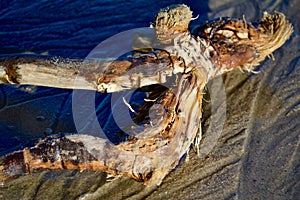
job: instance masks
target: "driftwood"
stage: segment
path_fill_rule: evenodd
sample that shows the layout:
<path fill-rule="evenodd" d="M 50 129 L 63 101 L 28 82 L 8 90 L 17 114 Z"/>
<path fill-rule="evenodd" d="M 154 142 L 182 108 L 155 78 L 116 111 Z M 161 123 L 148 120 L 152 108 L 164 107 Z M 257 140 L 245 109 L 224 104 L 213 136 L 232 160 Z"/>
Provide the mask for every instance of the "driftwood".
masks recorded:
<path fill-rule="evenodd" d="M 62 136 L 51 136 L 38 143 L 36 146 L 12 153 L 4 157 L 0 166 L 0 177 L 4 180 L 13 176 L 43 169 L 84 169 L 102 170 L 115 175 L 128 176 L 144 182 L 146 184 L 160 184 L 163 178 L 175 167 L 194 141 L 198 144 L 201 137 L 201 115 L 202 95 L 205 84 L 211 79 L 234 68 L 240 68 L 251 72 L 258 64 L 283 44 L 290 36 L 293 30 L 291 25 L 282 13 L 269 14 L 265 12 L 263 17 L 256 27 L 244 20 L 222 18 L 198 27 L 191 34 L 188 30 L 188 25 L 192 17 L 192 13 L 186 5 L 174 5 L 160 11 L 156 17 L 154 24 L 154 29 L 158 40 L 164 48 L 160 49 L 148 49 L 134 52 L 130 59 L 104 63 L 105 62 L 90 61 L 83 63 L 89 66 L 85 72 L 80 71 L 78 66 L 82 65 L 82 61 L 72 61 L 61 65 L 52 61 L 46 63 L 35 60 L 34 64 L 25 62 L 21 60 L 14 62 L 8 59 L 1 60 L 1 66 L 0 80 L 5 83 L 42 85 L 51 87 L 72 88 L 95 90 L 102 92 L 114 92 L 122 90 L 143 87 L 150 93 L 141 108 L 136 114 L 134 121 L 139 124 L 143 124 L 144 130 L 138 134 L 130 134 L 136 130 L 129 130 L 127 140 L 114 145 L 108 140 L 87 135 L 78 134 Z M 150 108 L 159 116 L 164 116 L 155 119 L 155 126 L 147 115 Z M 138 66 L 150 66 L 146 69 L 141 70 Z M 167 85 L 168 87 L 157 86 L 157 84 Z M 156 109 L 156 103 L 162 106 Z M 153 63 L 157 65 L 146 65 Z"/>

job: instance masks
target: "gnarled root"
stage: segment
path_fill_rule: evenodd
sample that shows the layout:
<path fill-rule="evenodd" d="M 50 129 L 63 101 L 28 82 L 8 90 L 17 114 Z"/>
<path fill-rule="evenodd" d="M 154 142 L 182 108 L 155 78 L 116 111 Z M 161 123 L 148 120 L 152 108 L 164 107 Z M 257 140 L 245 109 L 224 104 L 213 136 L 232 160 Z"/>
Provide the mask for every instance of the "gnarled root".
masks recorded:
<path fill-rule="evenodd" d="M 176 5 L 162 10 L 157 16 L 156 25 L 158 38 L 163 43 L 172 45 L 165 48 L 169 51 L 161 50 L 155 50 L 151 52 L 139 54 L 129 62 L 115 62 L 120 65 L 105 66 L 104 73 L 99 76 L 95 76 L 95 71 L 87 76 L 85 81 L 97 80 L 86 88 L 93 88 L 96 84 L 98 90 L 112 92 L 155 84 L 167 84 L 168 88 L 163 90 L 154 90 L 150 92 L 150 99 L 146 100 L 135 118 L 136 122 L 142 123 L 144 127 L 143 131 L 136 135 L 132 135 L 125 141 L 115 145 L 107 139 L 99 138 L 88 135 L 69 135 L 62 137 L 50 137 L 40 142 L 34 147 L 15 152 L 4 157 L 0 166 L 0 178 L 5 179 L 12 176 L 44 169 L 84 169 L 102 170 L 115 175 L 129 176 L 148 184 L 160 184 L 163 178 L 176 166 L 183 155 L 188 151 L 196 136 L 201 136 L 201 110 L 203 89 L 208 80 L 227 71 L 240 67 L 250 70 L 283 44 L 290 36 L 293 30 L 291 25 L 280 12 L 273 15 L 266 13 L 257 27 L 240 20 L 225 18 L 218 20 L 195 29 L 194 33 L 197 37 L 192 37 L 186 28 L 193 14 L 186 5 Z M 155 125 L 145 117 L 151 108 L 159 117 L 155 119 Z M 140 66 L 145 66 L 144 70 L 133 70 Z M 199 148 L 200 139 L 195 141 L 197 148 Z M 5 73 L 16 74 L 4 68 Z M 14 81 L 13 76 L 7 80 Z M 146 64 L 156 64 L 150 67 Z M 156 104 L 162 107 L 152 107 Z"/>
<path fill-rule="evenodd" d="M 220 74 L 238 67 L 251 71 L 262 61 L 273 52 L 285 43 L 291 35 L 293 31 L 293 27 L 286 19 L 284 14 L 277 12 L 271 14 L 264 12 L 263 17 L 256 27 L 250 23 L 247 23 L 245 19 L 240 20 L 229 18 L 222 18 L 198 27 L 194 29 L 192 34 L 202 39 L 208 40 L 215 49 L 212 59 L 215 65 L 219 67 L 218 74 Z"/>

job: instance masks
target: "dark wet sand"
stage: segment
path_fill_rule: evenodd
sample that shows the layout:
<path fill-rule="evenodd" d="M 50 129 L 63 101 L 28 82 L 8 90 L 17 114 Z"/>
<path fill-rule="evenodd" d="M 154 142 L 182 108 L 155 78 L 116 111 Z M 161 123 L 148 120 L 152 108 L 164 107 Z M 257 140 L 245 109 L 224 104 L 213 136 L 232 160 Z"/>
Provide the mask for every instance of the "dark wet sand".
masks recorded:
<path fill-rule="evenodd" d="M 261 3 L 246 2 L 241 3 L 230 1 L 226 3 L 208 3 L 212 11 L 208 17 L 227 16 L 241 16 L 245 14 L 248 20 L 257 19 L 261 16 L 263 10 L 277 10 L 286 14 L 288 19 L 294 24 L 295 32 L 290 40 L 281 48 L 274 53 L 275 61 L 268 59 L 256 70 L 261 73 L 255 74 L 241 73 L 238 69 L 223 76 L 226 89 L 226 119 L 221 136 L 211 151 L 199 159 L 194 151 L 190 151 L 188 162 L 183 162 L 167 176 L 160 187 L 146 187 L 140 183 L 125 177 L 116 178 L 108 181 L 104 173 L 88 171 L 83 172 L 75 171 L 46 171 L 23 176 L 13 180 L 0 187 L 0 199 L 7 199 L 141 199 L 290 199 L 299 199 L 300 195 L 300 78 L 300 40 L 299 36 L 300 16 L 296 0 L 286 3 L 282 1 L 273 2 L 268 0 Z M 207 130 L 210 124 L 210 103 L 205 103 L 203 110 L 204 116 L 203 120 L 204 138 L 201 146 L 205 145 L 205 138 L 209 138 Z M 205 97 L 209 100 L 209 94 Z"/>

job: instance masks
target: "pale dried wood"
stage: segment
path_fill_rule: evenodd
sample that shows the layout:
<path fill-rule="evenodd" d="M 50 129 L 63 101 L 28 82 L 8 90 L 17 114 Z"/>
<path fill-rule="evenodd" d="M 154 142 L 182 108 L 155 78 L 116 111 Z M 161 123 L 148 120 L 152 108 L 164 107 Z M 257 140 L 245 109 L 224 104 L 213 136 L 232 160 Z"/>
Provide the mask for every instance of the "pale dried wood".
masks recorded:
<path fill-rule="evenodd" d="M 96 89 L 100 91 L 114 92 L 126 89 L 137 88 L 148 85 L 173 81 L 166 90 L 153 91 L 149 94 L 155 96 L 153 102 L 145 101 L 135 120 L 143 122 L 146 128 L 139 134 L 125 141 L 115 145 L 106 140 L 86 135 L 71 135 L 63 137 L 49 137 L 39 143 L 34 147 L 10 154 L 6 156 L 1 166 L 1 176 L 5 178 L 19 173 L 30 172 L 41 169 L 71 169 L 78 168 L 82 170 L 86 169 L 101 170 L 117 175 L 129 176 L 148 184 L 160 184 L 162 180 L 178 163 L 182 156 L 186 153 L 196 137 L 201 133 L 201 110 L 203 89 L 208 80 L 227 71 L 240 67 L 250 71 L 264 59 L 283 44 L 290 36 L 293 30 L 291 25 L 280 12 L 270 15 L 266 13 L 259 25 L 255 27 L 243 20 L 228 19 L 221 19 L 198 28 L 193 34 L 197 37 L 192 37 L 187 28 L 192 15 L 188 7 L 184 5 L 176 5 L 162 10 L 157 17 L 155 25 L 158 37 L 163 43 L 170 44 L 165 50 L 140 54 L 136 62 L 132 61 L 128 64 L 120 67 L 121 63 L 114 65 L 99 66 L 87 71 L 82 75 L 72 69 L 64 72 L 73 78 L 79 74 L 85 87 Z M 7 68 L 2 68 L 2 80 L 14 83 L 24 83 L 27 68 L 23 65 L 19 65 L 19 69 Z M 161 104 L 164 110 L 168 110 L 166 117 L 157 119 L 158 126 L 154 129 L 143 116 L 143 112 L 147 112 L 154 103 Z M 157 69 L 132 71 L 130 70 L 145 61 L 151 63 L 162 62 Z M 60 69 L 54 69 L 50 67 L 50 71 L 42 67 L 42 73 L 52 73 L 63 78 L 60 73 Z M 40 72 L 33 76 L 29 76 L 31 80 L 40 76 Z M 74 155 L 74 149 L 84 153 Z M 104 69 L 99 74 L 98 68 Z M 31 73 L 39 69 L 35 67 Z M 17 71 L 24 66 L 24 70 Z M 56 86 L 61 85 L 55 82 Z M 22 77 L 18 74 L 22 72 Z M 88 80 L 88 86 L 85 85 Z"/>

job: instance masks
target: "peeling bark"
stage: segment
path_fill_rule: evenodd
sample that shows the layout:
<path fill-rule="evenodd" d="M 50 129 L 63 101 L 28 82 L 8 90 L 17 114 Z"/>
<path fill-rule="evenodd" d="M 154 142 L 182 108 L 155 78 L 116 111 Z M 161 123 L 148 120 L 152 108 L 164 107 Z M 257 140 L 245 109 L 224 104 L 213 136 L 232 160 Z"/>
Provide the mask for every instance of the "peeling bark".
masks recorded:
<path fill-rule="evenodd" d="M 165 45 L 164 50 L 147 50 L 143 52 L 134 52 L 133 59 L 118 61 L 105 65 L 89 63 L 93 68 L 81 74 L 71 63 L 70 67 L 55 65 L 36 64 L 18 62 L 6 64 L 5 60 L 1 62 L 1 81 L 8 83 L 43 85 L 52 87 L 73 88 L 74 84 L 69 82 L 79 75 L 82 82 L 82 89 L 90 89 L 105 92 L 113 92 L 156 84 L 167 84 L 168 88 L 162 88 L 150 91 L 149 100 L 144 103 L 134 119 L 136 123 L 142 123 L 145 128 L 142 132 L 116 145 L 107 140 L 87 135 L 68 135 L 60 137 L 51 136 L 41 141 L 34 147 L 15 152 L 4 157 L 0 166 L 0 176 L 3 180 L 12 176 L 44 169 L 84 169 L 102 170 L 115 175 L 129 176 L 146 184 L 160 184 L 164 177 L 174 168 L 196 138 L 201 136 L 201 117 L 202 93 L 206 83 L 216 76 L 239 67 L 250 71 L 286 41 L 290 36 L 293 30 L 292 26 L 280 12 L 272 15 L 265 13 L 260 23 L 256 26 L 243 20 L 224 18 L 216 20 L 194 29 L 193 37 L 187 28 L 193 14 L 186 5 L 175 5 L 162 10 L 155 19 L 155 29 L 158 40 Z M 156 119 L 154 127 L 147 118 L 147 113 L 151 107 L 158 115 L 165 116 Z M 131 70 L 148 63 L 156 63 L 157 68 L 153 67 L 146 70 Z M 164 110 L 153 108 L 154 103 L 162 106 Z"/>

